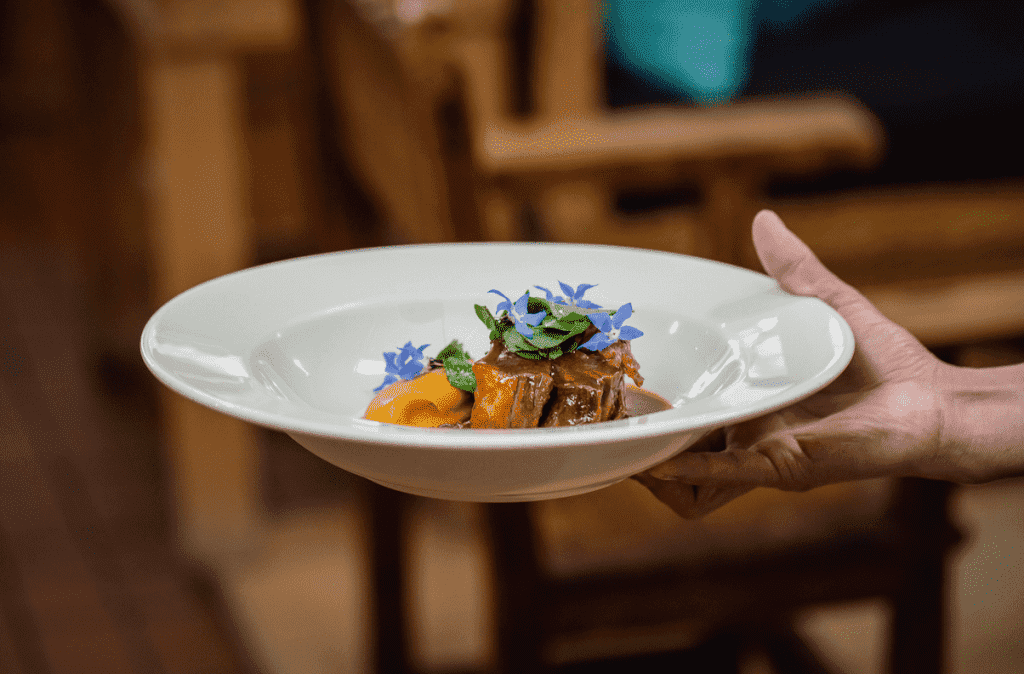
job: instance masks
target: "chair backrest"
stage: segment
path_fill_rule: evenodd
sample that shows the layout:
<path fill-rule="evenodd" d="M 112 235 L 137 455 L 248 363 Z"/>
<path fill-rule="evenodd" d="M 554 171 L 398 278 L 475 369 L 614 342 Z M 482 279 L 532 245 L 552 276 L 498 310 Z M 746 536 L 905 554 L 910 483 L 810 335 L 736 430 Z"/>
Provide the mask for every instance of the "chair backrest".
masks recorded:
<path fill-rule="evenodd" d="M 361 186 L 382 209 L 396 243 L 440 242 L 454 240 L 456 235 L 449 209 L 449 188 L 438 121 L 432 117 L 435 111 L 434 93 L 426 86 L 419 72 L 409 67 L 410 60 L 401 58 L 402 48 L 395 33 L 354 4 L 337 0 L 320 3 L 322 55 L 333 105 L 336 112 L 344 151 Z"/>
<path fill-rule="evenodd" d="M 737 262 L 746 258 L 739 245 L 768 175 L 782 171 L 807 172 L 843 165 L 870 164 L 880 155 L 882 137 L 872 116 L 855 101 L 841 97 L 747 102 L 710 108 L 670 107 L 610 112 L 605 104 L 600 4 L 594 0 L 455 0 L 418 3 L 324 0 L 324 54 L 347 153 L 365 188 L 382 207 L 399 239 L 407 241 L 445 241 L 471 232 L 493 240 L 516 237 L 515 219 L 521 204 L 532 204 L 542 223 L 544 237 L 559 240 L 643 246 Z M 697 188 L 698 202 L 681 211 L 638 220 L 621 218 L 614 205 L 617 192 L 631 189 L 656 190 L 681 186 Z M 526 115 L 517 112 L 513 94 L 524 79 L 533 105 Z M 530 26 L 525 47 L 517 33 L 525 19 Z M 368 17 L 367 7 L 376 8 L 376 19 Z"/>

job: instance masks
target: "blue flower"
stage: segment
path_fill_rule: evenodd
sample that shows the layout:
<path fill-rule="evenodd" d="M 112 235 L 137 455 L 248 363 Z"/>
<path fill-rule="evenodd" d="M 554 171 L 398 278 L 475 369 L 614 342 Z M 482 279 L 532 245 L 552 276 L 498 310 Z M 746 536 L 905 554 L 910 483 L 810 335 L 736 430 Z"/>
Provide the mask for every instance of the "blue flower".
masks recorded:
<path fill-rule="evenodd" d="M 596 284 L 580 284 L 575 290 L 569 285 L 563 282 L 559 281 L 560 287 L 567 296 L 556 296 L 549 290 L 540 286 L 534 286 L 545 292 L 547 301 L 574 308 L 593 309 L 597 309 L 601 306 L 582 298 L 589 288 L 596 287 Z"/>
<path fill-rule="evenodd" d="M 422 372 L 424 366 L 422 362 L 423 350 L 430 344 L 425 344 L 417 348 L 413 346 L 411 342 L 408 342 L 396 352 L 387 352 L 383 353 L 386 377 L 383 383 L 373 390 L 379 391 L 402 378 L 408 380 L 412 379 Z"/>
<path fill-rule="evenodd" d="M 493 289 L 488 291 L 502 297 L 505 301 L 498 304 L 497 312 L 507 311 L 514 323 L 517 331 L 524 337 L 530 340 L 533 336 L 533 330 L 531 326 L 538 326 L 547 314 L 544 310 L 533 313 L 528 313 L 529 292 L 528 291 L 513 304 L 509 298 L 499 291 Z"/>
<path fill-rule="evenodd" d="M 585 343 L 581 344 L 579 348 L 595 351 L 601 350 L 621 339 L 626 341 L 634 339 L 643 335 L 642 331 L 632 326 L 624 326 L 625 321 L 629 319 L 632 313 L 631 302 L 621 306 L 615 313 L 614 318 L 605 313 L 593 313 L 588 316 L 591 322 L 600 332 L 594 335 Z"/>

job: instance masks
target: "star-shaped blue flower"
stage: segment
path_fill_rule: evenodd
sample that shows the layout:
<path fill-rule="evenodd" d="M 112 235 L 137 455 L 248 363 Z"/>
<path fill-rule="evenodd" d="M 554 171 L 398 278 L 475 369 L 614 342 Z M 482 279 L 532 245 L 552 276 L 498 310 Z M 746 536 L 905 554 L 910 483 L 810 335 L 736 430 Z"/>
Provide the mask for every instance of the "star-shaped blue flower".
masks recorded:
<path fill-rule="evenodd" d="M 569 285 L 563 282 L 559 281 L 560 287 L 566 296 L 555 296 L 549 289 L 539 286 L 534 286 L 545 292 L 546 299 L 550 302 L 574 308 L 595 309 L 601 308 L 601 306 L 582 298 L 589 288 L 596 287 L 596 284 L 580 284 L 575 290 Z"/>
<path fill-rule="evenodd" d="M 513 304 L 509 298 L 499 291 L 493 289 L 488 291 L 502 297 L 505 301 L 498 304 L 497 312 L 507 311 L 514 323 L 517 331 L 524 337 L 528 339 L 533 337 L 533 327 L 539 325 L 547 313 L 543 310 L 533 313 L 528 313 L 529 292 L 525 293 Z"/>
<path fill-rule="evenodd" d="M 615 313 L 614 318 L 603 312 L 588 315 L 591 323 L 601 331 L 594 335 L 585 343 L 581 344 L 579 348 L 595 351 L 601 350 L 621 339 L 626 341 L 634 339 L 643 335 L 642 331 L 634 327 L 623 325 L 631 316 L 632 312 L 631 302 L 621 306 Z"/>
<path fill-rule="evenodd" d="M 383 383 L 373 390 L 379 391 L 400 379 L 411 380 L 422 372 L 424 366 L 422 362 L 423 350 L 430 344 L 425 344 L 419 347 L 414 347 L 410 340 L 396 352 L 384 352 L 385 368 L 386 377 Z"/>

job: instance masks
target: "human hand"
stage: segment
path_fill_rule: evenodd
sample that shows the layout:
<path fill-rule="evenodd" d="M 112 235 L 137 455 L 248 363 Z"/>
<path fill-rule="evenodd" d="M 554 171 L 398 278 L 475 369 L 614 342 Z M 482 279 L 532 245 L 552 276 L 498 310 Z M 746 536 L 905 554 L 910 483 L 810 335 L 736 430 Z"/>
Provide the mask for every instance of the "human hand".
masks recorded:
<path fill-rule="evenodd" d="M 842 314 L 854 333 L 856 348 L 851 364 L 833 383 L 811 397 L 782 410 L 726 429 L 635 478 L 684 518 L 700 517 L 758 486 L 800 491 L 831 483 L 883 476 L 924 475 L 957 479 L 955 461 L 943 455 L 943 421 L 948 401 L 944 385 L 951 367 L 940 361 L 906 330 L 884 317 L 863 295 L 833 275 L 772 211 L 760 211 L 753 221 L 753 241 L 763 267 L 789 293 L 820 298 Z M 943 463 L 950 464 L 949 474 L 943 474 Z"/>

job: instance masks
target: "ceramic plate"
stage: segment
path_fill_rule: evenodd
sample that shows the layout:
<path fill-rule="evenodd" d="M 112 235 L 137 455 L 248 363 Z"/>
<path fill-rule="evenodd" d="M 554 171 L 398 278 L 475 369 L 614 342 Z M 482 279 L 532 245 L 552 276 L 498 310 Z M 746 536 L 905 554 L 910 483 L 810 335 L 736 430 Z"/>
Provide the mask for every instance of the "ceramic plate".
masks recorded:
<path fill-rule="evenodd" d="M 787 295 L 767 276 L 736 267 L 682 255 L 622 247 L 527 243 L 519 244 L 455 244 L 385 247 L 312 256 L 256 267 L 212 280 L 174 297 L 151 318 L 142 334 L 142 355 L 157 379 L 187 398 L 242 420 L 284 431 L 308 449 L 339 467 L 404 492 L 455 500 L 494 501 L 537 500 L 585 492 L 611 484 L 668 459 L 713 429 L 784 407 L 824 387 L 842 372 L 852 357 L 855 343 L 847 323 L 819 299 Z M 361 418 L 384 374 L 383 354 L 411 341 L 432 354 L 457 337 L 475 359 L 488 351 L 487 330 L 474 313 L 473 304 L 486 304 L 493 312 L 500 298 L 486 292 L 494 287 L 514 299 L 536 285 L 556 289 L 559 281 L 598 284 L 586 298 L 612 309 L 631 301 L 634 313 L 629 323 L 646 333 L 631 343 L 647 388 L 672 403 L 672 409 L 624 420 L 564 428 L 505 430 L 426 429 L 375 423 Z"/>

